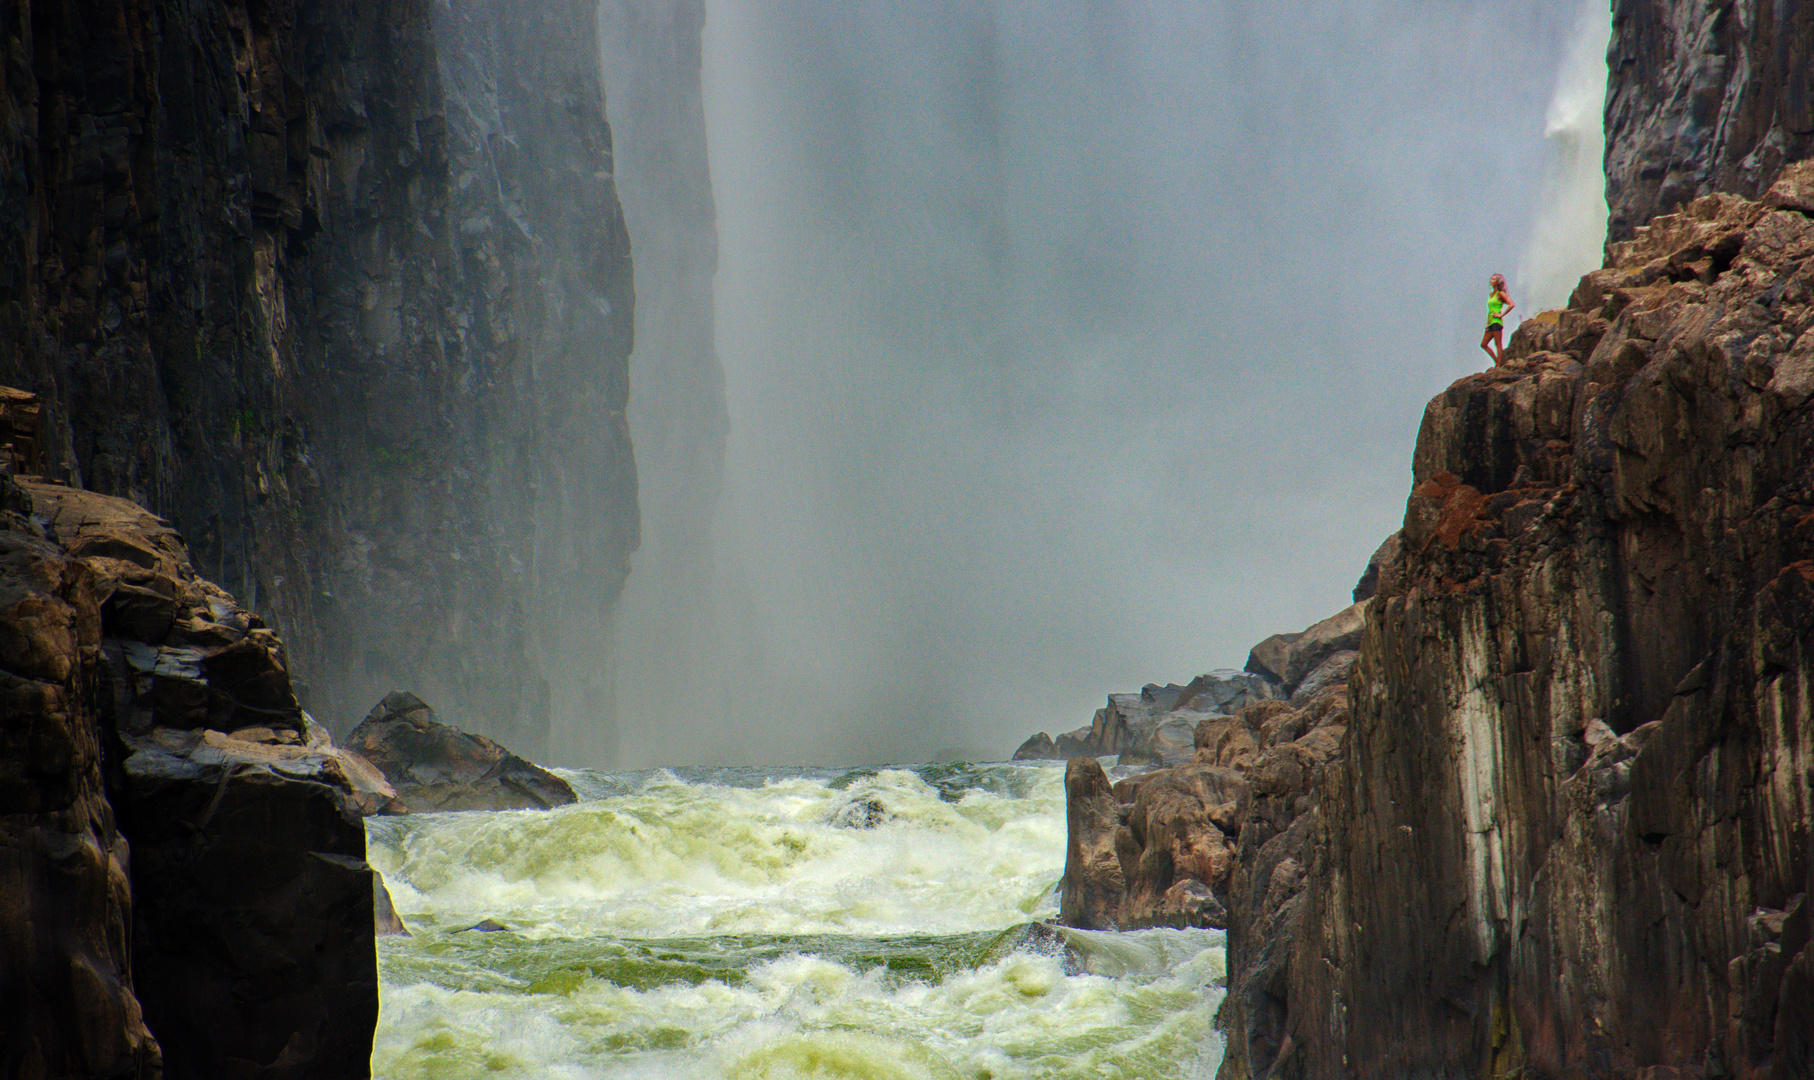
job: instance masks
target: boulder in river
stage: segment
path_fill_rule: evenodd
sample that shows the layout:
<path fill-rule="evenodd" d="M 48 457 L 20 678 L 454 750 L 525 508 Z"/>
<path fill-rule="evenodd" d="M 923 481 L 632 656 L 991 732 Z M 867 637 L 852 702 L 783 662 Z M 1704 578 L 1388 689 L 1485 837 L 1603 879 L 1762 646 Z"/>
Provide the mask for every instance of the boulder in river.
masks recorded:
<path fill-rule="evenodd" d="M 348 737 L 347 744 L 379 768 L 411 811 L 546 809 L 577 801 L 571 785 L 549 771 L 518 756 L 487 737 L 465 732 L 440 720 L 429 705 L 412 693 L 394 692 L 386 696 Z"/>

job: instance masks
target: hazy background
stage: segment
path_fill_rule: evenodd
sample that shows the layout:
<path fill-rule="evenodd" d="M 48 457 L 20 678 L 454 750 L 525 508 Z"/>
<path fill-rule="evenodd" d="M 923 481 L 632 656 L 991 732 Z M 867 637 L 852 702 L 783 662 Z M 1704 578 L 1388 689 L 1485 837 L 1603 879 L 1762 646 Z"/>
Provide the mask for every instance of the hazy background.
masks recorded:
<path fill-rule="evenodd" d="M 1242 664 L 1252 643 L 1340 610 L 1374 546 L 1400 523 L 1418 417 L 1429 396 L 1487 361 L 1478 348 L 1488 273 L 1507 272 L 1522 315 L 1562 301 L 1578 275 L 1599 263 L 1599 116 L 1607 17 L 1603 4 L 1386 0 L 1162 4 L 817 0 L 708 0 L 704 34 L 704 117 L 717 230 L 716 343 L 729 422 L 720 489 L 685 538 L 691 555 L 654 576 L 671 544 L 646 531 L 620 632 L 621 763 L 922 760 L 942 753 L 1001 759 L 1032 732 L 1084 725 L 1105 694 Z M 671 496 L 644 480 L 645 522 Z M 619 148 L 620 185 L 635 165 Z"/>

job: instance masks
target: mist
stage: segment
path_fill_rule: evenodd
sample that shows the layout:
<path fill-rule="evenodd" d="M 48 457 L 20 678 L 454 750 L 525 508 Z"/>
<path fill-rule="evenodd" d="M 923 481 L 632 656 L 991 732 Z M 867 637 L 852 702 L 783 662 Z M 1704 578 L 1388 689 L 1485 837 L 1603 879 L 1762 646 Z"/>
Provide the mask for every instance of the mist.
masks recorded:
<path fill-rule="evenodd" d="M 1525 315 L 1524 276 L 1541 279 L 1544 298 L 1597 264 L 1604 210 L 1551 229 L 1558 206 L 1580 204 L 1583 171 L 1580 109 L 1558 120 L 1561 98 L 1587 99 L 1595 137 L 1600 94 L 1605 10 L 1573 3 L 1466 4 L 1428 0 L 1167 5 L 713 0 L 704 21 L 704 113 L 718 241 L 714 309 L 728 431 L 708 510 L 685 536 L 695 561 L 652 577 L 663 543 L 647 532 L 631 578 L 634 617 L 619 616 L 620 764 L 1001 759 L 1035 731 L 1082 726 L 1106 694 L 1243 664 L 1251 644 L 1340 610 L 1372 550 L 1401 521 L 1418 418 L 1429 396 L 1488 361 L 1478 347 L 1488 273 L 1506 271 Z M 644 482 L 645 521 L 664 497 Z"/>

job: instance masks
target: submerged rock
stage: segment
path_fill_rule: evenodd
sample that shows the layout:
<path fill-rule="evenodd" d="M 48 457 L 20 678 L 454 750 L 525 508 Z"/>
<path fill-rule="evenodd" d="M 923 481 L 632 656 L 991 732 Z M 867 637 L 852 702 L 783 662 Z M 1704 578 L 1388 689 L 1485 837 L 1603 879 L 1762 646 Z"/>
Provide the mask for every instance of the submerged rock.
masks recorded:
<path fill-rule="evenodd" d="M 346 743 L 379 769 L 411 811 L 546 809 L 575 802 L 577 797 L 569 784 L 544 768 L 524 760 L 485 736 L 467 733 L 438 719 L 431 707 L 411 693 L 394 692 L 386 696 L 349 735 Z"/>
<path fill-rule="evenodd" d="M 879 798 L 870 797 L 851 801 L 840 806 L 830 814 L 829 823 L 836 827 L 845 828 L 871 829 L 894 819 L 894 815 Z"/>

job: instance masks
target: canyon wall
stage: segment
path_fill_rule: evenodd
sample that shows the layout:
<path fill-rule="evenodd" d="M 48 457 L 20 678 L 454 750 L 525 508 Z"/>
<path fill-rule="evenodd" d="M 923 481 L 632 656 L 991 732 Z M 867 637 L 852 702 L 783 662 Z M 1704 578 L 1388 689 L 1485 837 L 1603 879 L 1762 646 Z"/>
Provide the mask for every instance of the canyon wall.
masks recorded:
<path fill-rule="evenodd" d="M 629 242 L 616 197 L 598 68 L 596 10 L 588 0 L 265 3 L 248 0 L 37 0 L 0 6 L 0 380 L 43 395 L 45 468 L 76 486 L 133 498 L 172 520 L 200 568 L 283 630 L 303 705 L 343 733 L 390 689 L 415 689 L 463 726 L 488 732 L 533 756 L 544 751 L 552 717 L 583 725 L 610 705 L 599 684 L 565 674 L 593 670 L 638 537 L 635 473 L 626 414 L 633 303 Z"/>
<path fill-rule="evenodd" d="M 1814 155 L 1814 5 L 1804 0 L 1719 0 L 1710 4 L 1677 0 L 1613 0 L 1613 30 L 1608 54 L 1609 76 L 1605 115 L 1608 240 L 1623 241 L 1653 216 L 1674 211 L 1698 196 L 1717 191 L 1757 197 L 1785 164 Z"/>
<path fill-rule="evenodd" d="M 1229 897 L 1231 990 L 1222 1018 L 1231 1040 L 1224 1077 L 1803 1077 L 1814 1074 L 1814 964 L 1808 899 L 1814 887 L 1814 292 L 1814 163 L 1803 163 L 1756 201 L 1708 195 L 1608 247 L 1608 266 L 1585 277 L 1567 309 L 1530 319 L 1513 336 L 1505 366 L 1462 379 L 1429 404 L 1419 436 L 1400 552 L 1368 608 L 1342 752 L 1326 769 L 1311 813 L 1251 851 Z"/>

